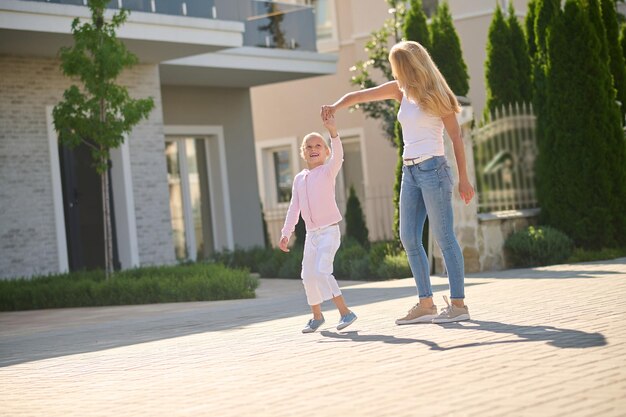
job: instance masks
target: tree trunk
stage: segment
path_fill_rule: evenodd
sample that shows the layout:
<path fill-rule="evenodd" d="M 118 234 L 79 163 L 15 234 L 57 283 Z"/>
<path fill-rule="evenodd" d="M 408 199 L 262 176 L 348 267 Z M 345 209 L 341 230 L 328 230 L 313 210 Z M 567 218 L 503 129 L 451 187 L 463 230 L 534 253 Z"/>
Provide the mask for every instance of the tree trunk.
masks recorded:
<path fill-rule="evenodd" d="M 107 163 L 107 169 L 101 175 L 102 196 L 103 204 L 103 208 L 105 255 L 105 274 L 107 280 L 113 272 L 112 241 L 112 232 L 110 210 L 109 183 L 108 168 L 108 164 Z"/>

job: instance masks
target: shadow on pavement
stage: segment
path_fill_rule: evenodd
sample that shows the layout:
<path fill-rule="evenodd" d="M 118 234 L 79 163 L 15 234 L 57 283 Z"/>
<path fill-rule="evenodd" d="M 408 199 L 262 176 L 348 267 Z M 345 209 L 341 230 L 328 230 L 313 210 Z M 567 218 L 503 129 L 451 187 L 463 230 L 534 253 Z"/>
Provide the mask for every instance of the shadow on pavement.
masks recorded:
<path fill-rule="evenodd" d="M 443 351 L 461 348 L 481 347 L 492 345 L 526 342 L 545 342 L 549 345 L 559 348 L 573 348 L 578 349 L 603 346 L 607 344 L 606 338 L 600 333 L 589 333 L 577 330 L 559 328 L 551 326 L 531 326 L 508 324 L 497 322 L 473 320 L 469 322 L 440 324 L 440 326 L 450 329 L 477 331 L 486 331 L 501 334 L 508 334 L 518 336 L 519 340 L 503 340 L 469 343 L 452 346 L 441 346 L 432 340 L 405 338 L 400 338 L 390 335 L 360 335 L 357 330 L 337 333 L 325 330 L 320 332 L 322 336 L 336 340 L 349 340 L 355 342 L 379 342 L 391 344 L 403 344 L 420 343 L 428 347 L 432 350 L 438 350 Z"/>
<path fill-rule="evenodd" d="M 197 334 L 245 327 L 252 324 L 287 318 L 310 313 L 303 290 L 296 295 L 292 294 L 261 299 L 235 300 L 223 302 L 205 302 L 192 310 L 180 311 L 155 311 L 141 317 L 124 316 L 124 307 L 111 307 L 111 311 L 120 310 L 114 316 L 95 323 L 70 323 L 66 326 L 56 329 L 36 328 L 37 323 L 33 323 L 33 331 L 17 335 L 1 335 L 0 340 L 0 368 L 16 364 L 64 356 L 91 352 Z M 384 288 L 354 286 L 342 289 L 348 305 L 352 307 L 407 297 L 416 297 L 415 286 Z M 335 312 L 335 308 L 331 301 L 323 304 L 324 311 Z M 448 285 L 433 285 L 433 291 L 447 291 Z M 82 309 L 76 309 L 76 314 L 80 316 Z"/>

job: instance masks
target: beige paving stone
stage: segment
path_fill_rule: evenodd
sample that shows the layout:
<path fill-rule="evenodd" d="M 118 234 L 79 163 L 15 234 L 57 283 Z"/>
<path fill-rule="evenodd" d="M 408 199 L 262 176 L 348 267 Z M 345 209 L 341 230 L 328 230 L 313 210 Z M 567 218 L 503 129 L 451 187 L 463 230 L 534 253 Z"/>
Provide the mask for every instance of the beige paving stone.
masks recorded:
<path fill-rule="evenodd" d="M 394 321 L 416 302 L 413 279 L 402 279 L 383 282 L 343 282 L 344 296 L 360 319 L 342 333 L 333 328 L 339 316 L 331 305 L 325 305 L 326 323 L 319 333 L 304 335 L 299 332 L 309 315 L 299 280 L 262 280 L 257 299 L 230 301 L 0 313 L 0 416 L 249 416 L 540 416 L 623 416 L 626 398 L 626 258 L 613 261 L 509 271 L 468 276 L 466 294 L 473 321 L 459 324 L 395 326 Z M 433 277 L 436 302 L 443 308 L 441 297 L 448 290 L 445 277 Z"/>

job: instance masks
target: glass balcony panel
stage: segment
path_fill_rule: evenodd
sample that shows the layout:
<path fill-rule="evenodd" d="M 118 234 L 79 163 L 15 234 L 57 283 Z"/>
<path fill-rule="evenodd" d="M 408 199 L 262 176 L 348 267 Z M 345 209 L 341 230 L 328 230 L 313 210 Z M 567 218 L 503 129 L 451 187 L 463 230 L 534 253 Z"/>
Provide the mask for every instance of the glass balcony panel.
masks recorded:
<path fill-rule="evenodd" d="M 305 7 L 267 1 L 250 1 L 247 7 L 239 7 L 239 20 L 245 22 L 244 45 L 251 46 L 284 49 L 291 49 L 316 51 L 315 38 L 315 19 L 312 7 Z M 217 12 L 220 19 L 220 10 L 223 3 L 219 2 Z M 232 12 L 233 8 L 228 11 Z"/>
<path fill-rule="evenodd" d="M 84 0 L 39 0 L 37 1 L 43 2 L 60 4 L 75 5 L 85 5 L 83 1 Z"/>
<path fill-rule="evenodd" d="M 193 17 L 206 18 L 216 18 L 214 11 L 216 12 L 215 3 L 213 0 L 185 0 L 186 6 L 187 16 Z"/>
<path fill-rule="evenodd" d="M 133 11 L 205 18 L 244 22 L 245 28 L 243 44 L 247 46 L 312 51 L 316 51 L 316 21 L 313 7 L 268 1 L 246 0 L 110 0 L 107 4 L 107 8 L 116 9 L 121 7 Z M 85 0 L 29 0 L 34 1 L 66 4 L 85 5 Z"/>
<path fill-rule="evenodd" d="M 153 12 L 152 7 L 151 0 L 122 0 L 122 7 L 129 10 L 133 11 L 146 12 L 148 13 Z"/>
<path fill-rule="evenodd" d="M 182 0 L 168 0 L 166 1 L 156 1 L 155 3 L 156 13 L 174 15 L 184 15 L 187 9 L 182 5 L 186 2 Z"/>

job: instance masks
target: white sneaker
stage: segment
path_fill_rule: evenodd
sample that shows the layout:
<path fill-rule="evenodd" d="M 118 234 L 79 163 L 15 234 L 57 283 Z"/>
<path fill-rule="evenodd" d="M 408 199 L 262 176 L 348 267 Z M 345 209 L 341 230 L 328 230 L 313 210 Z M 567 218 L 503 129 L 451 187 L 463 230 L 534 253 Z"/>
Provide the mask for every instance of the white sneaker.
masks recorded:
<path fill-rule="evenodd" d="M 434 318 L 437 317 L 437 308 L 434 304 L 431 308 L 426 308 L 418 303 L 410 309 L 405 317 L 399 318 L 394 322 L 399 325 L 419 323 L 431 323 Z"/>
<path fill-rule="evenodd" d="M 468 308 L 465 304 L 463 307 L 458 307 L 454 305 L 450 304 L 447 296 L 443 297 L 448 307 L 443 308 L 440 314 L 431 320 L 434 323 L 446 323 L 470 320 L 470 317 Z"/>

